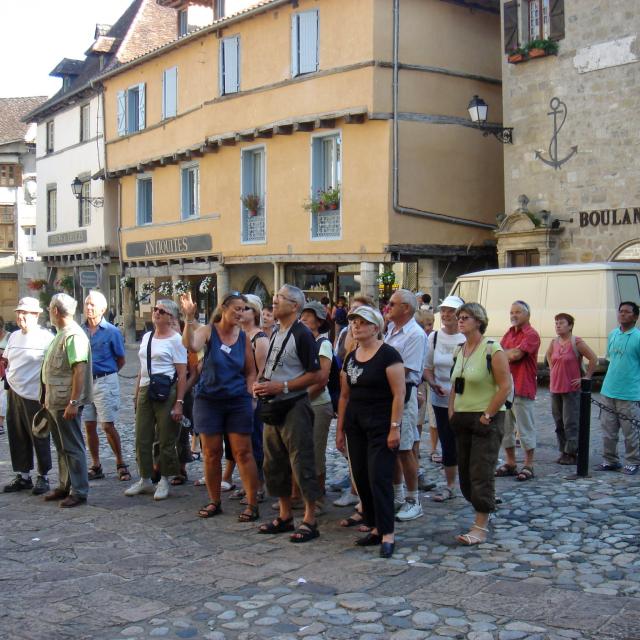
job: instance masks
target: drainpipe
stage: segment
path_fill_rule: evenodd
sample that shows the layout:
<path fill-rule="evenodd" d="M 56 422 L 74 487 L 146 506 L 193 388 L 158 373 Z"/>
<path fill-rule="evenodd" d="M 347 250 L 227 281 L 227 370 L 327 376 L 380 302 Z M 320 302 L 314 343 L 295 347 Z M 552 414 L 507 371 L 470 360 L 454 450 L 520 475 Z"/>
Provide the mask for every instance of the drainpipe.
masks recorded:
<path fill-rule="evenodd" d="M 401 206 L 399 202 L 399 121 L 398 116 L 399 110 L 398 105 L 399 83 L 399 60 L 400 0 L 393 0 L 393 73 L 392 88 L 393 110 L 393 166 L 392 170 L 393 180 L 393 210 L 399 214 L 415 216 L 452 224 L 490 230 L 495 230 L 495 225 L 467 219 Z"/>

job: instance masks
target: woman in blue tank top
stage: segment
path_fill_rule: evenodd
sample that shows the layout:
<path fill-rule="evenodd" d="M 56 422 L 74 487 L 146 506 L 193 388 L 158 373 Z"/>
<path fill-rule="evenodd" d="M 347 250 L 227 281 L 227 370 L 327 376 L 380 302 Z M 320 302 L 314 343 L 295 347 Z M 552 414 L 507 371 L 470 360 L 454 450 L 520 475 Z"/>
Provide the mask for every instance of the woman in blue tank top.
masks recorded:
<path fill-rule="evenodd" d="M 200 325 L 195 319 L 197 308 L 189 293 L 181 296 L 181 306 L 186 319 L 182 342 L 190 349 L 197 352 L 205 348 L 205 355 L 201 375 L 195 388 L 193 414 L 195 431 L 200 435 L 202 445 L 205 480 L 211 502 L 201 508 L 197 514 L 204 519 L 221 514 L 221 464 L 223 437 L 227 434 L 247 496 L 247 507 L 239 516 L 239 522 L 249 522 L 257 520 L 259 516 L 256 494 L 258 486 L 257 467 L 252 453 L 251 438 L 253 423 L 252 397 L 249 391 L 252 387 L 256 376 L 253 354 L 250 342 L 240 326 L 247 303 L 246 299 L 240 292 L 233 292 L 224 297 L 209 325 Z"/>

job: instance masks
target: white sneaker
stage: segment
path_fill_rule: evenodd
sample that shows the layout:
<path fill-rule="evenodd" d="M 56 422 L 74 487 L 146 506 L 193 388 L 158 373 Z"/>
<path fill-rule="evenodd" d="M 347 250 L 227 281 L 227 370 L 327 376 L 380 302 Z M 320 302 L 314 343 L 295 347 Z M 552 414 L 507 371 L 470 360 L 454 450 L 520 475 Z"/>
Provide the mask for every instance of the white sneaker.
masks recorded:
<path fill-rule="evenodd" d="M 168 498 L 169 494 L 169 483 L 167 477 L 161 477 L 161 478 L 156 487 L 154 495 L 154 500 L 163 500 Z"/>
<path fill-rule="evenodd" d="M 396 520 L 401 521 L 407 521 L 419 518 L 423 515 L 422 505 L 418 502 L 414 502 L 407 499 L 401 508 L 398 512 L 396 516 Z"/>
<path fill-rule="evenodd" d="M 333 501 L 333 505 L 341 507 L 345 507 L 357 504 L 359 501 L 359 497 L 351 493 L 351 489 L 346 489 L 339 498 Z"/>
<path fill-rule="evenodd" d="M 133 496 L 142 494 L 147 493 L 152 493 L 154 489 L 151 480 L 147 479 L 141 478 L 127 489 L 123 492 L 127 496 Z"/>

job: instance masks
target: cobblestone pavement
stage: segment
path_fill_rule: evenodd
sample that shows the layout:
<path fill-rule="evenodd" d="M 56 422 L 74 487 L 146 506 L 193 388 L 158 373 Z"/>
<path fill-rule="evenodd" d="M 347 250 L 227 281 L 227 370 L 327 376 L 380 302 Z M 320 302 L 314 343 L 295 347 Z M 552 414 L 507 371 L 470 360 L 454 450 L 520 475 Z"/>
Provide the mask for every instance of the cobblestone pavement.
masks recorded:
<path fill-rule="evenodd" d="M 379 560 L 376 550 L 353 547 L 355 533 L 336 524 L 351 511 L 329 504 L 339 494 L 328 494 L 328 512 L 320 518 L 321 538 L 305 545 L 291 545 L 286 536 L 259 536 L 256 525 L 236 522 L 239 505 L 225 498 L 223 516 L 208 520 L 196 518 L 196 509 L 207 501 L 204 489 L 191 485 L 175 488 L 169 500 L 156 503 L 148 496 L 125 498 L 109 448 L 102 448 L 107 479 L 92 482 L 88 506 L 65 511 L 28 494 L 0 494 L 0 637 L 22 639 L 92 638 L 96 639 L 191 638 L 221 639 L 377 639 L 466 638 L 473 640 L 640 638 L 640 480 L 615 473 L 593 473 L 591 478 L 574 481 L 564 480 L 570 468 L 558 466 L 547 391 L 542 389 L 536 406 L 540 437 L 535 480 L 524 483 L 499 478 L 497 488 L 503 502 L 493 520 L 489 542 L 473 548 L 459 547 L 453 536 L 470 525 L 471 510 L 461 497 L 439 505 L 423 497 L 425 516 L 397 527 L 397 552 L 392 560 Z M 128 459 L 133 463 L 132 379 L 123 377 L 120 429 Z M 0 437 L 0 483 L 12 478 L 6 437 Z M 328 455 L 329 479 L 342 477 L 347 465 L 331 446 Z M 592 465 L 599 462 L 600 438 L 598 415 L 594 410 L 592 426 Z M 130 351 L 124 376 L 136 373 L 135 351 Z M 429 478 L 439 479 L 439 467 L 424 460 Z M 190 480 L 200 477 L 199 461 L 189 466 Z M 261 506 L 263 519 L 273 514 L 267 501 Z"/>

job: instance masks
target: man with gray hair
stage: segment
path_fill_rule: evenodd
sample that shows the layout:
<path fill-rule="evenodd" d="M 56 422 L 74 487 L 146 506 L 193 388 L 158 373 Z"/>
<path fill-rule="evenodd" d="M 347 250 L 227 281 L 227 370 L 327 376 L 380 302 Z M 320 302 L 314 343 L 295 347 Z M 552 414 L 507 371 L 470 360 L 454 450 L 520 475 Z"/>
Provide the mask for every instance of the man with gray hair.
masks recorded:
<path fill-rule="evenodd" d="M 44 396 L 44 405 L 50 416 L 51 435 L 58 454 L 58 486 L 44 496 L 45 501 L 60 501 L 59 507 L 70 508 L 86 503 L 89 488 L 86 455 L 80 420 L 82 407 L 91 401 L 92 383 L 91 353 L 89 341 L 82 329 L 73 319 L 77 304 L 73 298 L 63 292 L 52 296 L 49 308 L 50 320 L 57 330 L 57 334 L 49 346 L 44 358 L 42 373 Z"/>
<path fill-rule="evenodd" d="M 99 421 L 115 456 L 119 481 L 128 481 L 132 478 L 123 459 L 119 434 L 115 426 L 115 422 L 120 404 L 120 392 L 118 372 L 125 364 L 125 349 L 122 334 L 116 327 L 103 318 L 107 308 L 107 300 L 100 291 L 91 290 L 85 300 L 84 307 L 85 322 L 83 328 L 90 342 L 92 361 L 92 389 L 93 401 L 85 406 L 83 412 L 88 447 L 92 461 L 88 474 L 90 480 L 105 478 L 100 459 L 97 425 Z"/>
<path fill-rule="evenodd" d="M 399 450 L 394 475 L 394 502 L 397 512 L 396 519 L 403 521 L 413 520 L 422 516 L 423 512 L 419 499 L 418 486 L 418 460 L 413 450 L 415 442 L 421 439 L 417 428 L 418 418 L 417 387 L 421 382 L 427 350 L 427 335 L 414 319 L 417 303 L 415 294 L 405 289 L 399 289 L 390 297 L 388 314 L 389 324 L 385 338 L 385 342 L 396 349 L 400 354 L 404 362 L 406 390 L 404 410 L 401 425 Z M 406 487 L 406 497 L 403 484 L 403 476 Z"/>

